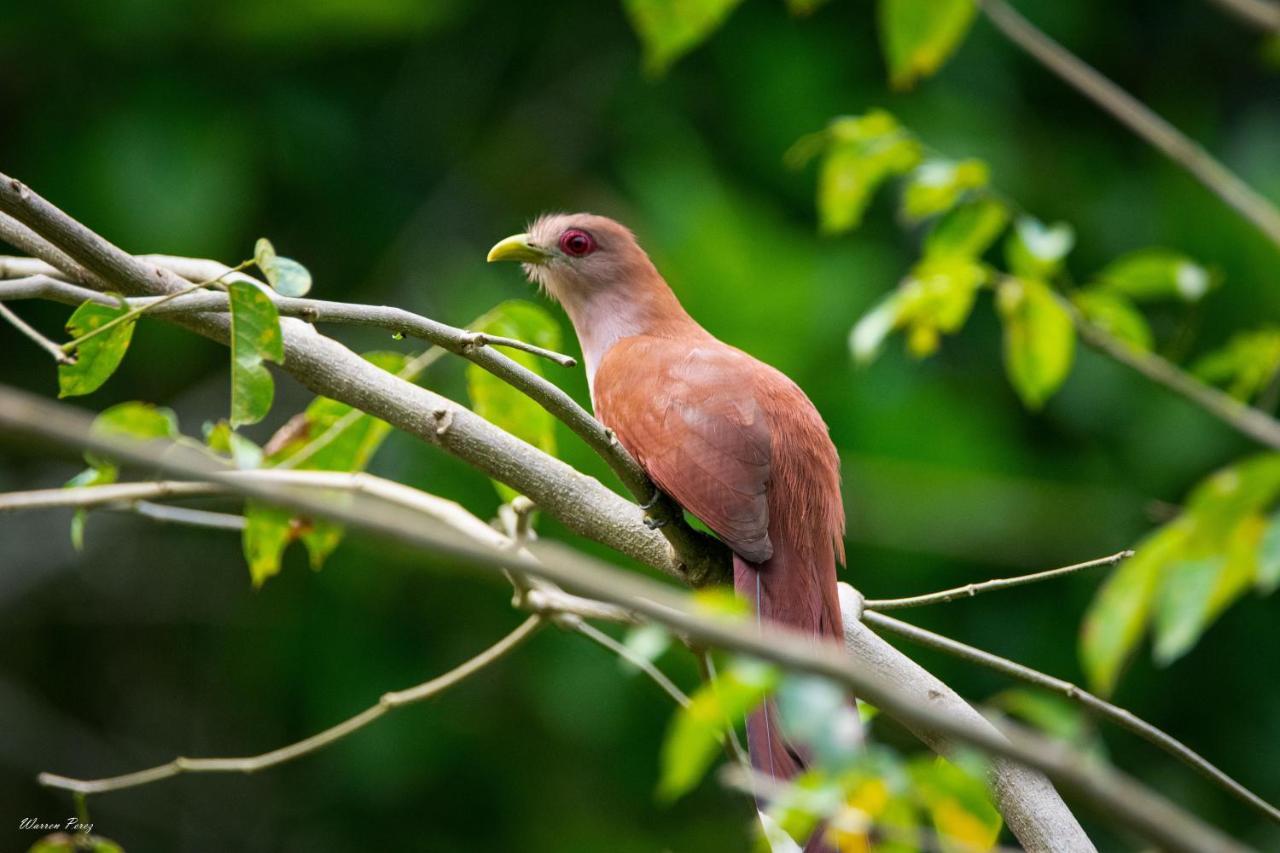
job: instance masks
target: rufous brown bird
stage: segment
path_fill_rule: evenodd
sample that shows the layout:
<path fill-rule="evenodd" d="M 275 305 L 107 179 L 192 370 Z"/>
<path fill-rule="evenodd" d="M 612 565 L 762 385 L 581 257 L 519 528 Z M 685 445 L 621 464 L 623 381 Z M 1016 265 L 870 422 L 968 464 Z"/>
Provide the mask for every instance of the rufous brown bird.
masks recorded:
<path fill-rule="evenodd" d="M 835 560 L 843 561 L 844 520 L 837 454 L 821 416 L 802 390 L 781 372 L 711 335 L 688 314 L 628 228 L 606 217 L 580 213 L 542 215 L 525 233 L 506 238 L 491 248 L 488 261 L 520 261 L 528 278 L 543 287 L 568 313 L 581 344 L 596 416 L 636 459 L 656 485 L 709 527 L 733 550 L 735 590 L 752 603 L 757 618 L 781 623 L 829 642 L 842 638 Z M 748 744 L 754 766 L 784 780 L 800 771 L 802 759 L 784 740 L 772 704 L 748 719 Z M 816 839 L 807 849 L 823 849 Z"/>

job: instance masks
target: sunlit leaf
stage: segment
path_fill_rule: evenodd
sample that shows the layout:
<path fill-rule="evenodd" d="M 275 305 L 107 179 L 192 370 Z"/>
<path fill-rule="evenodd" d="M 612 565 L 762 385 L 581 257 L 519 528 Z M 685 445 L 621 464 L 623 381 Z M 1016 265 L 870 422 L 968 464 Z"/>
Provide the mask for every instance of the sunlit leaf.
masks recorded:
<path fill-rule="evenodd" d="M 1188 523 L 1180 519 L 1164 526 L 1149 536 L 1137 546 L 1135 555 L 1121 564 L 1104 583 L 1087 610 L 1082 627 L 1080 652 L 1083 666 L 1093 690 L 1107 696 L 1114 690 L 1121 668 L 1145 634 L 1162 568 L 1185 551 L 1189 530 Z"/>
<path fill-rule="evenodd" d="M 903 194 L 902 207 L 903 215 L 909 220 L 918 221 L 950 210 L 968 190 L 985 186 L 989 178 L 988 166 L 980 160 L 969 159 L 958 162 L 941 161 L 935 160 L 926 162 L 912 172 L 906 184 Z"/>
<path fill-rule="evenodd" d="M 77 345 L 74 364 L 58 364 L 59 397 L 77 396 L 91 393 L 103 385 L 119 366 L 130 344 L 135 324 L 135 320 L 128 320 Z M 127 314 L 129 309 L 121 298 L 120 305 L 106 306 L 93 301 L 87 301 L 80 305 L 67 321 L 66 330 L 73 340 Z"/>
<path fill-rule="evenodd" d="M 758 705 L 778 682 L 780 672 L 771 666 L 749 658 L 735 658 L 732 663 L 692 696 L 690 705 L 677 711 L 669 728 L 661 750 L 661 776 L 658 789 L 659 797 L 668 800 L 676 799 L 694 787 L 707 771 L 719 750 L 727 727 L 738 725 L 746 714 Z"/>
<path fill-rule="evenodd" d="M 909 353 L 918 358 L 926 357 L 937 349 L 942 334 L 951 334 L 963 326 L 971 311 L 978 289 L 987 279 L 987 268 L 965 256 L 927 257 L 916 265 L 902 284 L 860 319 L 850 333 L 850 346 L 855 359 L 863 365 L 875 358 L 888 334 L 895 329 L 905 329 Z"/>
<path fill-rule="evenodd" d="M 742 0 L 624 0 L 624 8 L 644 47 L 646 69 L 655 75 L 665 72 L 675 61 L 696 47 L 716 30 Z"/>
<path fill-rule="evenodd" d="M 1016 277 L 1045 280 L 1049 280 L 1059 271 L 1066 256 L 1074 245 L 1074 231 L 1068 224 L 1059 222 L 1048 227 L 1034 218 L 1023 216 L 1016 221 L 1014 228 L 1005 241 L 1005 257 L 1010 270 Z"/>
<path fill-rule="evenodd" d="M 1280 370 L 1280 329 L 1271 328 L 1262 330 L 1238 333 L 1221 349 L 1203 356 L 1192 368 L 1194 373 L 1206 382 L 1226 386 L 1231 395 L 1246 402 L 1254 398 L 1275 381 Z"/>
<path fill-rule="evenodd" d="M 915 140 L 897 130 L 871 139 L 836 140 L 828 149 L 822 161 L 818 182 L 818 208 L 821 227 L 825 233 L 836 234 L 853 230 L 860 225 L 864 214 L 876 191 L 889 177 L 906 172 L 915 166 L 920 157 L 919 145 Z"/>
<path fill-rule="evenodd" d="M 284 363 L 283 341 L 277 309 L 267 294 L 256 285 L 248 282 L 232 282 L 228 286 L 232 319 L 232 381 L 230 422 L 233 428 L 261 421 L 270 409 L 274 393 L 272 377 L 262 362 Z"/>
<path fill-rule="evenodd" d="M 973 259 L 981 256 L 999 236 L 1010 220 L 1006 207 L 996 199 L 980 198 L 960 205 L 941 218 L 926 237 L 924 244 L 924 254 L 926 258 L 961 257 Z"/>
<path fill-rule="evenodd" d="M 1074 293 L 1071 298 L 1086 320 L 1111 336 L 1139 350 L 1148 351 L 1152 349 L 1154 341 L 1152 332 L 1145 318 L 1127 298 L 1117 293 L 1089 289 Z"/>
<path fill-rule="evenodd" d="M 995 845 L 1002 826 L 1002 819 L 992 800 L 988 787 L 981 772 L 971 772 L 946 759 L 922 757 L 909 763 L 908 770 L 917 792 L 930 814 L 943 851 L 954 853 L 991 850 Z"/>
<path fill-rule="evenodd" d="M 732 590 L 721 586 L 707 586 L 693 592 L 691 598 L 694 609 L 701 614 L 714 617 L 726 617 L 737 620 L 746 616 L 750 611 L 750 606 L 744 598 L 735 594 Z"/>
<path fill-rule="evenodd" d="M 1096 275 L 1094 287 L 1123 295 L 1137 302 L 1171 299 L 1194 302 L 1202 298 L 1215 283 L 1213 275 L 1205 268 L 1181 253 L 1159 248 L 1150 248 L 1133 252 L 1114 261 Z"/>
<path fill-rule="evenodd" d="M 958 47 L 968 32 L 976 11 L 974 0 L 878 0 L 878 18 L 881 46 L 884 53 L 891 86 L 896 89 L 910 88 L 920 79 L 936 72 Z"/>
<path fill-rule="evenodd" d="M 292 297 L 302 297 L 308 293 L 312 285 L 311 273 L 300 263 L 292 259 L 277 255 L 272 244 L 265 238 L 260 238 L 255 245 L 255 262 L 272 288 L 283 296 Z"/>
<path fill-rule="evenodd" d="M 466 374 L 468 391 L 474 412 L 510 433 L 553 456 L 557 450 L 554 418 L 543 407 L 526 395 L 478 365 L 468 364 Z M 561 328 L 552 315 L 540 306 L 526 301 L 513 300 L 502 303 L 486 314 L 483 322 L 473 327 L 475 331 L 514 338 L 552 350 L 561 349 Z M 518 351 L 509 351 L 508 355 L 534 373 L 542 375 L 543 362 L 534 355 Z M 505 502 L 512 500 L 518 493 L 496 480 L 493 484 Z"/>
<path fill-rule="evenodd" d="M 1012 384 L 1025 405 L 1031 409 L 1039 409 L 1058 389 L 1069 374 L 1074 357 L 1075 331 L 1071 316 L 1048 286 L 1040 280 L 1008 278 L 1001 281 L 997 293 L 997 306 L 1004 325 L 1004 352 L 1006 371 Z"/>

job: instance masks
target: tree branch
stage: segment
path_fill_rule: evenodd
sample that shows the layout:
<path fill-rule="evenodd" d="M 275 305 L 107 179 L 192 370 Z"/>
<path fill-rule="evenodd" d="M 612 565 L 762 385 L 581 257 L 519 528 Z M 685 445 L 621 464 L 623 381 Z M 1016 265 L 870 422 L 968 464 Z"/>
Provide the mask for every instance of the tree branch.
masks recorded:
<path fill-rule="evenodd" d="M 1280 34 L 1280 5 L 1270 0 L 1209 0 L 1213 3 L 1232 14 L 1240 20 L 1261 30 L 1274 34 Z"/>
<path fill-rule="evenodd" d="M 186 773 L 251 773 L 287 762 L 314 752 L 365 727 L 392 710 L 422 701 L 443 692 L 504 657 L 534 635 L 544 622 L 540 616 L 533 615 L 500 641 L 473 658 L 437 678 L 404 690 L 383 694 L 376 704 L 332 727 L 296 743 L 256 756 L 236 758 L 196 758 L 178 757 L 165 764 L 119 776 L 89 780 L 76 779 L 49 773 L 41 773 L 37 778 L 42 785 L 87 795 L 135 787 Z"/>
<path fill-rule="evenodd" d="M 648 676 L 681 707 L 689 707 L 690 698 L 660 669 L 651 661 L 635 653 L 624 644 L 586 622 L 580 621 L 574 626 L 574 630 L 612 652 Z"/>
<path fill-rule="evenodd" d="M 845 635 L 858 653 L 852 656 L 777 625 L 760 626 L 713 618 L 694 610 L 687 597 L 638 575 L 623 572 L 562 545 L 536 542 L 528 555 L 492 548 L 397 506 L 358 495 L 340 503 L 318 499 L 307 491 L 251 478 L 225 478 L 249 496 L 343 524 L 391 540 L 430 550 L 458 567 L 497 574 L 505 571 L 551 581 L 571 592 L 626 608 L 706 645 L 740 651 L 791 669 L 827 677 L 846 687 L 936 744 L 964 743 L 1044 772 L 1110 817 L 1156 845 L 1172 851 L 1243 850 L 1241 846 L 1114 769 L 1091 762 L 1064 746 L 1018 729 L 976 724 L 970 714 L 947 707 L 903 685 L 907 675 L 918 680 L 921 672 L 898 653 L 881 651 L 873 662 L 873 643 L 885 644 L 861 623 L 851 619 Z M 170 443 L 158 453 L 159 442 L 145 444 L 92 433 L 90 418 L 66 406 L 0 386 L 0 427 L 129 462 L 145 463 L 169 474 L 222 482 L 227 471 L 201 452 Z M 1055 810 L 1008 817 L 1011 827 L 1032 837 L 1036 825 L 1059 834 L 1034 849 L 1077 849 L 1051 839 L 1085 838 L 1065 810 Z M 1034 788 L 1036 773 L 1006 785 L 1000 797 Z M 1052 787 L 1043 782 L 1035 795 L 1039 802 L 1053 802 Z"/>
<path fill-rule="evenodd" d="M 20 332 L 31 340 L 53 357 L 58 364 L 75 365 L 76 359 L 23 320 L 0 301 L 0 317 L 4 318 Z"/>
<path fill-rule="evenodd" d="M 866 610 L 887 611 L 948 602 L 986 592 L 1010 588 L 1056 578 L 1099 566 L 1112 566 L 1133 555 L 1134 551 L 1126 550 L 1109 556 L 1067 566 L 1009 578 L 1002 578 L 971 584 L 934 593 L 902 598 L 874 600 L 865 600 L 862 605 Z M 0 496 L 0 507 L 4 497 Z"/>
<path fill-rule="evenodd" d="M 1093 101 L 1148 143 L 1186 170 L 1202 184 L 1252 224 L 1275 245 L 1280 246 L 1280 210 L 1196 143 L 1163 118 L 1037 28 L 1003 0 L 977 0 L 978 5 L 998 31 L 1064 81 Z"/>

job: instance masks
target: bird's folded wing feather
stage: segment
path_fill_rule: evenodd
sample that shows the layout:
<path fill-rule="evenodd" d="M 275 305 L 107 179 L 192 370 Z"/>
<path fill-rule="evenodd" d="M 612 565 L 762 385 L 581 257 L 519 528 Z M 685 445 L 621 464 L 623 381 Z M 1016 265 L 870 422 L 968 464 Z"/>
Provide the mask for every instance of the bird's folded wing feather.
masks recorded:
<path fill-rule="evenodd" d="M 593 381 L 596 413 L 635 457 L 658 486 L 719 535 L 736 552 L 751 562 L 763 562 L 773 553 L 768 534 L 769 514 L 767 496 L 771 465 L 770 429 L 755 393 L 750 360 L 740 352 L 717 342 L 690 346 L 671 339 L 644 337 L 625 338 L 609 349 Z"/>

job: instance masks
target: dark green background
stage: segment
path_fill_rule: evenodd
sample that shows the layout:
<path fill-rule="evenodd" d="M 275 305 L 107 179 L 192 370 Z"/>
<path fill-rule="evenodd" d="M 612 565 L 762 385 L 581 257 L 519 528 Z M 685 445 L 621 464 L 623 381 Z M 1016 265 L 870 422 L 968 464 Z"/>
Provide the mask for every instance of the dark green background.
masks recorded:
<path fill-rule="evenodd" d="M 126 249 L 241 260 L 261 234 L 313 270 L 317 297 L 396 305 L 460 326 L 504 298 L 533 297 L 514 268 L 484 265 L 486 247 L 545 209 L 591 209 L 629 222 L 694 315 L 714 333 L 792 374 L 826 415 L 845 462 L 851 580 L 871 596 L 900 595 L 1098 556 L 1131 545 L 1149 526 L 1152 501 L 1177 502 L 1206 471 L 1253 449 L 1228 429 L 1090 352 L 1042 415 L 1024 413 L 1001 373 L 998 326 L 985 296 L 968 328 L 929 362 L 910 362 L 896 341 L 871 369 L 852 367 L 845 338 L 855 318 L 896 282 L 915 254 L 885 193 L 858 234 L 834 240 L 816 237 L 812 175 L 784 171 L 782 151 L 834 115 L 885 106 L 939 150 L 989 160 L 999 187 L 1043 218 L 1076 225 L 1072 271 L 1082 277 L 1124 251 L 1156 243 L 1181 249 L 1225 272 L 1225 285 L 1191 316 L 1170 311 L 1155 318 L 1161 332 L 1195 331 L 1181 358 L 1277 316 L 1279 254 L 1193 181 L 1020 55 L 982 21 L 942 75 L 905 96 L 887 91 L 869 3 L 834 0 L 807 21 L 790 18 L 780 2 L 747 1 L 712 40 L 659 81 L 644 77 L 636 39 L 616 3 L 486 3 L 371 0 L 98 3 L 0 1 L 0 165 Z M 349 540 L 317 575 L 292 551 L 283 574 L 254 593 L 234 534 L 192 531 L 102 512 L 90 517 L 84 554 L 71 550 L 67 511 L 0 518 L 0 848 L 24 849 L 34 836 L 13 830 L 19 817 L 63 818 L 70 802 L 33 785 L 37 770 L 103 776 L 185 755 L 246 755 L 305 736 L 475 653 L 517 623 L 504 587 L 369 540 Z M 132 850 L 712 851 L 741 848 L 751 809 L 710 783 L 672 808 L 654 804 L 657 748 L 670 711 L 666 698 L 587 641 L 550 631 L 517 655 L 425 706 L 407 710 L 323 753 L 255 777 L 188 778 L 92 800 L 97 828 Z M 1280 84 L 1259 58 L 1258 38 L 1204 2 L 1056 3 L 1019 3 L 1034 19 L 1210 147 L 1270 197 L 1280 199 Z M 1182 661 L 1157 671 L 1143 652 L 1123 679 L 1117 701 L 1184 740 L 1273 802 L 1280 799 L 1280 603 L 1247 596 Z M 1101 576 L 1097 573 L 910 614 L 913 621 L 1078 681 L 1077 624 Z M 121 372 L 81 406 L 141 399 L 174 406 L 189 434 L 228 411 L 227 351 L 157 322 L 142 322 Z M 1132 737 L 1103 728 L 1114 759 L 1150 784 L 1264 849 L 1280 847 L 1280 835 L 1195 775 Z M 482 476 L 404 436 L 391 437 L 372 469 L 491 514 L 497 498 Z M 57 486 L 80 467 L 75 457 L 4 439 L 0 489 Z M 3 381 L 54 394 L 55 370 L 45 355 L 2 326 Z M 976 700 L 1007 686 L 995 676 L 922 652 L 917 659 Z M 247 432 L 261 440 L 308 396 L 283 377 L 270 421 Z M 461 400 L 461 365 L 453 358 L 436 366 L 425 383 Z M 57 335 L 68 309 L 34 302 L 17 308 L 45 331 Z M 412 347 L 377 333 L 330 329 L 357 349 Z M 604 478 L 603 466 L 562 429 L 563 456 Z M 586 402 L 582 372 L 552 368 L 555 380 Z M 1105 850 L 1127 844 L 1086 813 Z M 668 667 L 692 685 L 689 661 L 673 654 Z"/>

